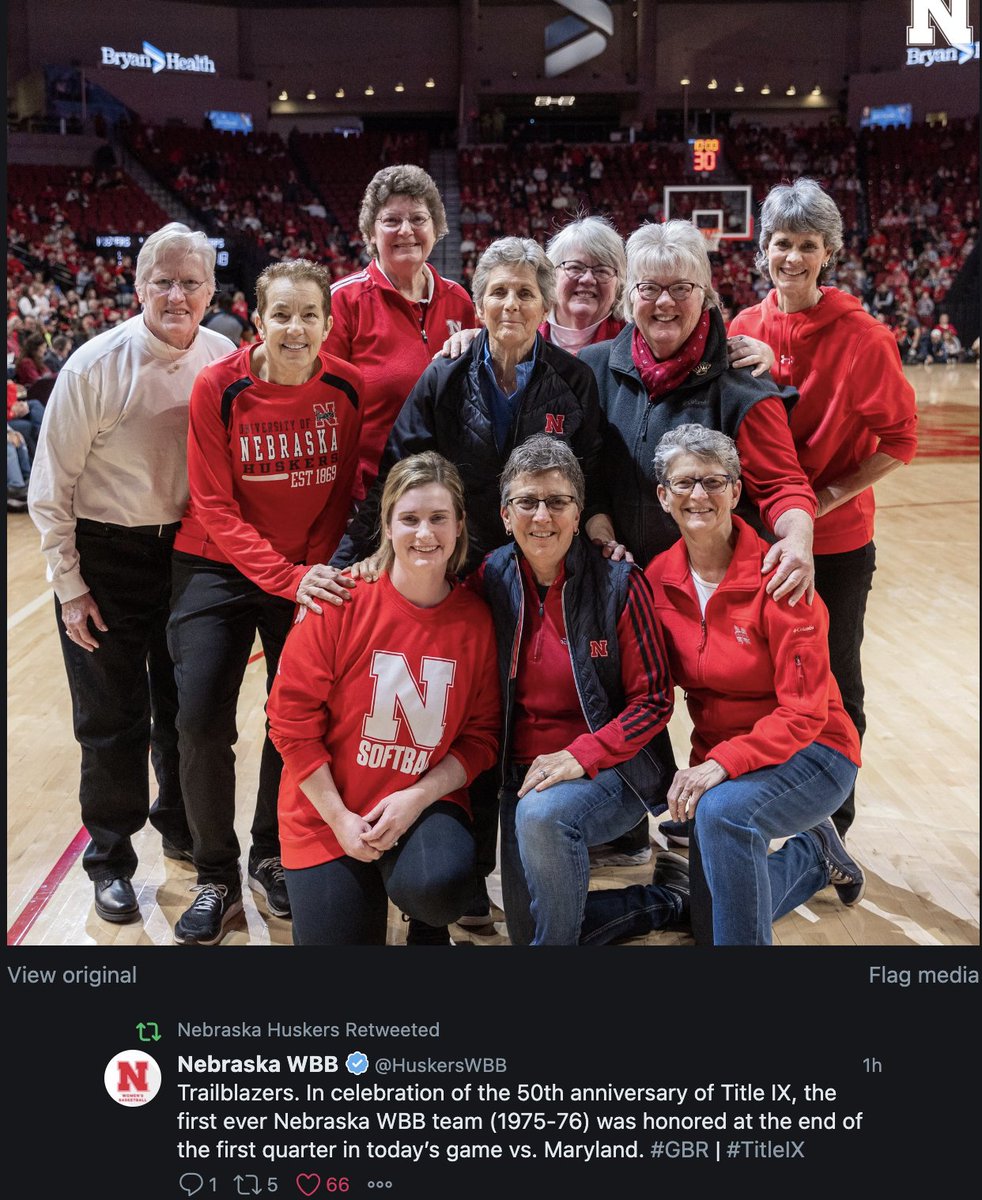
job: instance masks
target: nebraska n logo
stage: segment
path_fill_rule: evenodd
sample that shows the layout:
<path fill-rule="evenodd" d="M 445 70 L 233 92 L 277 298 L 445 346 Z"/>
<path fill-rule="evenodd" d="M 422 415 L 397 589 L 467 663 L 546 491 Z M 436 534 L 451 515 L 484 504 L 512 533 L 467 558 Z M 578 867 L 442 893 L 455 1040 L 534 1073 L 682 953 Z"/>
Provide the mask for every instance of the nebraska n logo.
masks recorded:
<path fill-rule="evenodd" d="M 613 17 L 610 5 L 599 0 L 556 0 L 559 5 L 575 15 L 565 17 L 551 23 L 545 30 L 545 73 L 548 78 L 560 75 L 600 55 L 606 49 L 607 39 L 613 35 Z"/>
<path fill-rule="evenodd" d="M 935 46 L 935 28 L 940 31 L 950 46 L 957 48 L 974 40 L 974 28 L 968 24 L 968 0 L 915 0 L 911 1 L 911 23 L 907 30 L 907 45 Z"/>
<path fill-rule="evenodd" d="M 363 736 L 379 742 L 391 743 L 397 740 L 400 730 L 398 710 L 407 722 L 414 743 L 418 747 L 433 750 L 440 744 L 444 732 L 449 691 L 453 684 L 456 663 L 452 660 L 428 657 L 422 659 L 419 686 L 403 654 L 377 651 L 373 654 L 370 673 L 376 681 L 371 712 L 363 722 Z"/>

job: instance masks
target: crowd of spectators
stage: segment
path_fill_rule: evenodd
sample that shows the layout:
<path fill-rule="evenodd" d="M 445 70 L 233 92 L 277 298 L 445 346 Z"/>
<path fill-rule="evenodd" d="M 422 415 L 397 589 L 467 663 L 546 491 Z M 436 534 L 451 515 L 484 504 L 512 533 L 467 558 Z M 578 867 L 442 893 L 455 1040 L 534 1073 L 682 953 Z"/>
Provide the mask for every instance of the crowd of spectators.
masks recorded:
<path fill-rule="evenodd" d="M 869 311 L 892 328 L 906 362 L 960 361 L 972 355 L 945 310 L 946 295 L 979 236 L 978 120 L 863 132 L 858 138 L 839 122 L 803 127 L 738 123 L 724 131 L 725 173 L 731 183 L 750 183 L 756 202 L 781 178 L 810 173 L 830 191 L 843 212 L 848 237 L 832 283 L 859 296 Z M 379 166 L 398 161 L 428 165 L 430 146 L 425 133 L 303 134 L 235 134 L 177 126 L 138 125 L 128 131 L 128 146 L 153 175 L 185 203 L 211 234 L 224 234 L 253 250 L 250 264 L 307 256 L 328 264 L 335 279 L 355 271 L 367 261 L 356 217 L 365 181 Z M 131 259 L 95 251 L 95 233 L 139 233 L 164 224 L 169 217 L 118 167 L 105 161 L 88 168 L 9 166 L 7 223 L 8 377 L 42 395 L 63 353 L 138 311 Z M 455 276 L 468 287 L 476 260 L 491 241 L 508 233 L 544 242 L 571 216 L 585 212 L 605 213 L 625 237 L 646 220 L 661 221 L 663 183 L 685 179 L 685 143 L 672 134 L 631 143 L 503 143 L 462 147 L 457 154 L 460 195 L 460 268 Z M 715 281 L 728 316 L 761 299 L 770 285 L 756 272 L 754 243 L 725 240 L 713 256 Z M 242 324 L 242 339 L 254 336 L 244 289 L 229 296 L 229 308 Z"/>

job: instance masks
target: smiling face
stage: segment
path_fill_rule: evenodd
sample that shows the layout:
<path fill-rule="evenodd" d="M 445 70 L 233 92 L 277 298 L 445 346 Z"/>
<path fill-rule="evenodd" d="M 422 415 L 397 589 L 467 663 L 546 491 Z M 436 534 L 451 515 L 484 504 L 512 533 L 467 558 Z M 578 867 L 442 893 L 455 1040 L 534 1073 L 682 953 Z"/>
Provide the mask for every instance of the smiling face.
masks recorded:
<path fill-rule="evenodd" d="M 539 503 L 533 512 L 525 512 L 514 501 L 524 497 L 542 500 L 553 497 L 572 497 L 576 491 L 563 471 L 554 469 L 543 472 L 518 474 L 509 487 L 508 503 L 500 510 L 506 530 L 514 539 L 530 564 L 539 583 L 550 584 L 557 578 L 562 563 L 579 528 L 580 510 L 574 501 L 562 511 L 550 511 L 546 504 Z"/>
<path fill-rule="evenodd" d="M 187 349 L 194 340 L 199 325 L 211 301 L 215 289 L 212 277 L 201 255 L 175 248 L 158 256 L 146 282 L 137 289 L 138 298 L 143 306 L 143 320 L 150 332 L 161 341 L 178 349 Z M 195 284 L 199 285 L 190 293 L 182 288 L 181 283 L 187 288 Z"/>
<path fill-rule="evenodd" d="M 441 580 L 445 577 L 464 523 L 456 517 L 453 498 L 449 490 L 441 484 L 431 483 L 407 490 L 393 505 L 385 530 L 385 538 L 391 542 L 394 559 L 390 574 L 398 589 L 400 579 L 418 579 L 420 573 Z"/>
<path fill-rule="evenodd" d="M 321 289 L 313 280 L 303 279 L 296 282 L 288 278 L 276 278 L 269 283 L 263 312 L 257 315 L 257 325 L 264 344 L 266 376 L 272 382 L 291 385 L 302 383 L 310 378 L 316 366 L 319 351 L 330 330 L 332 322 L 324 313 L 324 299 Z"/>
<path fill-rule="evenodd" d="M 676 494 L 667 486 L 659 484 L 657 490 L 658 497 L 664 511 L 672 517 L 686 540 L 713 535 L 729 538 L 732 528 L 731 514 L 737 503 L 741 492 L 741 483 L 739 479 L 728 482 L 720 492 L 707 492 L 700 482 L 687 494 Z M 722 477 L 727 475 L 726 468 L 714 459 L 705 459 L 689 453 L 678 453 L 669 460 L 667 471 L 667 483 L 683 480 L 701 480 L 707 477 Z"/>
<path fill-rule="evenodd" d="M 495 267 L 490 273 L 481 303 L 477 310 L 487 329 L 493 357 L 506 356 L 517 362 L 531 350 L 539 326 L 545 316 L 545 303 L 538 284 L 534 267 L 524 264 L 505 264 Z"/>
<path fill-rule="evenodd" d="M 680 275 L 663 272 L 664 277 L 649 277 L 663 287 L 656 301 L 644 300 L 638 290 L 632 292 L 632 308 L 634 320 L 655 358 L 660 361 L 674 356 L 693 332 L 702 315 L 705 292 L 701 287 L 694 287 L 688 298 L 680 301 L 674 300 L 665 288 L 675 283 L 688 281 Z"/>
<path fill-rule="evenodd" d="M 814 232 L 797 233 L 785 230 L 778 230 L 773 233 L 767 246 L 768 270 L 778 293 L 778 299 L 781 311 L 796 312 L 812 306 L 821 298 L 818 282 L 824 264 L 829 257 L 829 251 L 821 235 Z"/>
<path fill-rule="evenodd" d="M 592 270 L 577 277 L 562 268 L 558 268 L 556 273 L 557 293 L 554 316 L 559 325 L 569 328 L 584 328 L 602 321 L 611 311 L 617 291 L 618 281 L 616 273 L 609 279 L 603 282 L 595 278 Z M 591 267 L 607 267 L 607 263 L 602 263 L 593 256 L 574 246 L 565 256 L 564 261 L 577 263 Z"/>
<path fill-rule="evenodd" d="M 371 242 L 377 253 L 382 271 L 390 276 L 399 276 L 421 269 L 432 251 L 436 240 L 434 225 L 430 210 L 423 199 L 405 195 L 393 195 L 383 205 L 375 218 Z"/>

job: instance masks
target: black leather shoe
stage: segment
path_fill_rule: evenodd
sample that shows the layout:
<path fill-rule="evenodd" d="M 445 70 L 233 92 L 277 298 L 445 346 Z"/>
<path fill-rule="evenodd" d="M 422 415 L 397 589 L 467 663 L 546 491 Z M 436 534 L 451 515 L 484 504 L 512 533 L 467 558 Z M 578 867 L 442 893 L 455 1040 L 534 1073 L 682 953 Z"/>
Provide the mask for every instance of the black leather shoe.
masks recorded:
<path fill-rule="evenodd" d="M 96 913 L 104 920 L 115 923 L 126 923 L 139 919 L 140 911 L 131 881 L 127 878 L 108 878 L 94 883 Z"/>
<path fill-rule="evenodd" d="M 162 838 L 162 850 L 164 857 L 174 860 L 183 861 L 193 863 L 194 859 L 193 854 L 193 849 L 191 845 L 178 844 L 166 838 Z"/>

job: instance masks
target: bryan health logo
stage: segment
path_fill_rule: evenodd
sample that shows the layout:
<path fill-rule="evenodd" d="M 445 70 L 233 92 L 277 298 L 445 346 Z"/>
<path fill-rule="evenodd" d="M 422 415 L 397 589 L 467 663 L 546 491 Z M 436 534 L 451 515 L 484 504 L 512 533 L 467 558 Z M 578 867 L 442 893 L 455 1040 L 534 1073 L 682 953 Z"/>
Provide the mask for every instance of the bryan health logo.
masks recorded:
<path fill-rule="evenodd" d="M 968 22 L 968 0 L 911 0 L 911 19 L 907 31 L 907 65 L 931 66 L 936 63 L 949 62 L 961 65 L 979 58 L 979 42 L 974 40 L 974 29 Z M 935 33 L 940 31 L 948 47 L 935 47 Z"/>
<path fill-rule="evenodd" d="M 174 52 L 165 52 L 145 40 L 142 44 L 143 53 L 120 51 L 108 46 L 101 47 L 101 65 L 125 70 L 130 69 L 150 70 L 155 75 L 166 70 L 171 71 L 216 74 L 215 62 L 206 55 L 183 56 Z"/>

